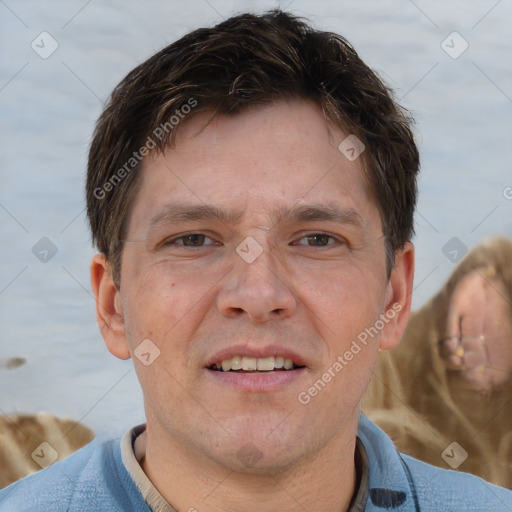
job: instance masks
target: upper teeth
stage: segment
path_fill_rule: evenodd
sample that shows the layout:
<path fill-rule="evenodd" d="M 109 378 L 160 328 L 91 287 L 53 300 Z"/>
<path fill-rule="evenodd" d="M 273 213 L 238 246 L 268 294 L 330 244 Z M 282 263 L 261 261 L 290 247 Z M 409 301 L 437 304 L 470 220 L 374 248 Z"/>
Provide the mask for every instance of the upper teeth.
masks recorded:
<path fill-rule="evenodd" d="M 294 364 L 291 359 L 286 359 L 281 356 L 274 356 L 263 358 L 259 358 L 243 356 L 236 356 L 232 358 L 224 360 L 220 363 L 212 365 L 217 369 L 225 371 L 234 370 L 257 371 L 270 371 L 277 369 L 284 368 L 285 370 L 289 370 L 293 368 Z"/>

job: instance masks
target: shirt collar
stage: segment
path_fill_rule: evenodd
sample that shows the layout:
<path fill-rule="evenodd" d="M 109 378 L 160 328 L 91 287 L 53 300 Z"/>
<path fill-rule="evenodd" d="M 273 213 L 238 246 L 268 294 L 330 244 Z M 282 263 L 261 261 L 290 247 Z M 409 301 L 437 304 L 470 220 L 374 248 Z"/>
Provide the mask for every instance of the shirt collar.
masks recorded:
<path fill-rule="evenodd" d="M 146 450 L 146 442 L 145 435 L 146 425 L 142 424 L 128 430 L 121 439 L 121 454 L 123 463 L 137 488 L 152 511 L 153 512 L 177 512 L 165 499 L 155 487 L 144 472 L 141 466 Z M 353 498 L 348 512 L 364 512 L 367 504 L 370 486 L 370 468 L 368 454 L 362 439 L 358 436 L 356 443 L 356 448 L 355 459 L 358 485 L 358 489 Z"/>

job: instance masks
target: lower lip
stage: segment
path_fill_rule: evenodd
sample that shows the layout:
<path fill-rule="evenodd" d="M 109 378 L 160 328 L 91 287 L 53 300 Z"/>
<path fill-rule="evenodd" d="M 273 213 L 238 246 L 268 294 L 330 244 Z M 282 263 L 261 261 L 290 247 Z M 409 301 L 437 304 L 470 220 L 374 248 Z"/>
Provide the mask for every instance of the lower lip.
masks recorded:
<path fill-rule="evenodd" d="M 231 372 L 223 372 L 207 369 L 207 372 L 220 384 L 229 386 L 238 390 L 246 392 L 259 393 L 280 390 L 297 379 L 304 375 L 307 368 L 303 367 L 295 370 L 263 372 L 259 374 L 255 374 Z"/>

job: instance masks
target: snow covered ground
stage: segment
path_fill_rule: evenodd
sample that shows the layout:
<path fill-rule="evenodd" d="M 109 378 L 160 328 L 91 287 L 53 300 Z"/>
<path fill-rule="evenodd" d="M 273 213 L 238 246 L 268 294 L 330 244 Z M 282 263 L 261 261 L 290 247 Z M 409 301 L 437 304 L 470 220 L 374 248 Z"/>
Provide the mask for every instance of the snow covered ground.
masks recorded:
<path fill-rule="evenodd" d="M 0 358 L 25 357 L 28 363 L 15 370 L 0 370 L 0 413 L 47 411 L 81 420 L 101 437 L 116 435 L 143 419 L 142 396 L 130 361 L 118 361 L 106 351 L 96 325 L 88 272 L 89 261 L 93 253 L 85 220 L 83 187 L 87 149 L 95 119 L 112 88 L 133 67 L 166 44 L 194 28 L 215 23 L 232 14 L 248 10 L 259 11 L 278 6 L 311 19 L 316 27 L 341 33 L 352 42 L 363 58 L 385 78 L 418 121 L 417 129 L 423 160 L 416 236 L 417 260 L 415 307 L 421 306 L 437 289 L 455 266 L 442 250 L 453 236 L 470 249 L 486 236 L 497 234 L 512 236 L 512 187 L 512 132 L 511 3 L 506 1 L 420 0 L 287 0 L 283 2 L 214 0 L 124 2 L 106 1 L 0 1 L 0 252 Z M 46 264 L 35 257 L 32 247 L 46 236 L 51 242 Z"/>

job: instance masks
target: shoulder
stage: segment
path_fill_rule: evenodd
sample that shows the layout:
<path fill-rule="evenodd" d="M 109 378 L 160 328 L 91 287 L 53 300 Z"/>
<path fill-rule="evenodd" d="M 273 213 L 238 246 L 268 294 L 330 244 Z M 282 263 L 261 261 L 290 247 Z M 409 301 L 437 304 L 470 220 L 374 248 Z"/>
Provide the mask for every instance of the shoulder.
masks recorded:
<path fill-rule="evenodd" d="M 512 491 L 492 484 L 474 475 L 462 472 L 438 468 L 401 453 L 401 458 L 413 484 L 420 504 L 428 510 L 436 511 L 443 510 L 449 511 L 470 510 L 476 510 L 498 512 L 510 512 L 512 508 Z"/>
<path fill-rule="evenodd" d="M 20 480 L 0 491 L 0 511 L 5 512 L 50 512 L 107 510 L 112 511 L 133 509 L 125 501 L 130 501 L 130 494 L 134 492 L 134 485 L 122 464 L 118 441 L 113 440 L 101 442 L 94 440 L 64 460 Z"/>
<path fill-rule="evenodd" d="M 512 512 L 512 491 L 496 486 L 470 474 L 438 468 L 398 452 L 391 439 L 365 416 L 361 415 L 359 423 L 358 435 L 365 449 L 369 468 L 369 503 L 378 507 L 393 508 L 398 512 L 405 511 L 438 512 L 458 512 L 462 510 L 476 510 L 484 512 Z"/>

